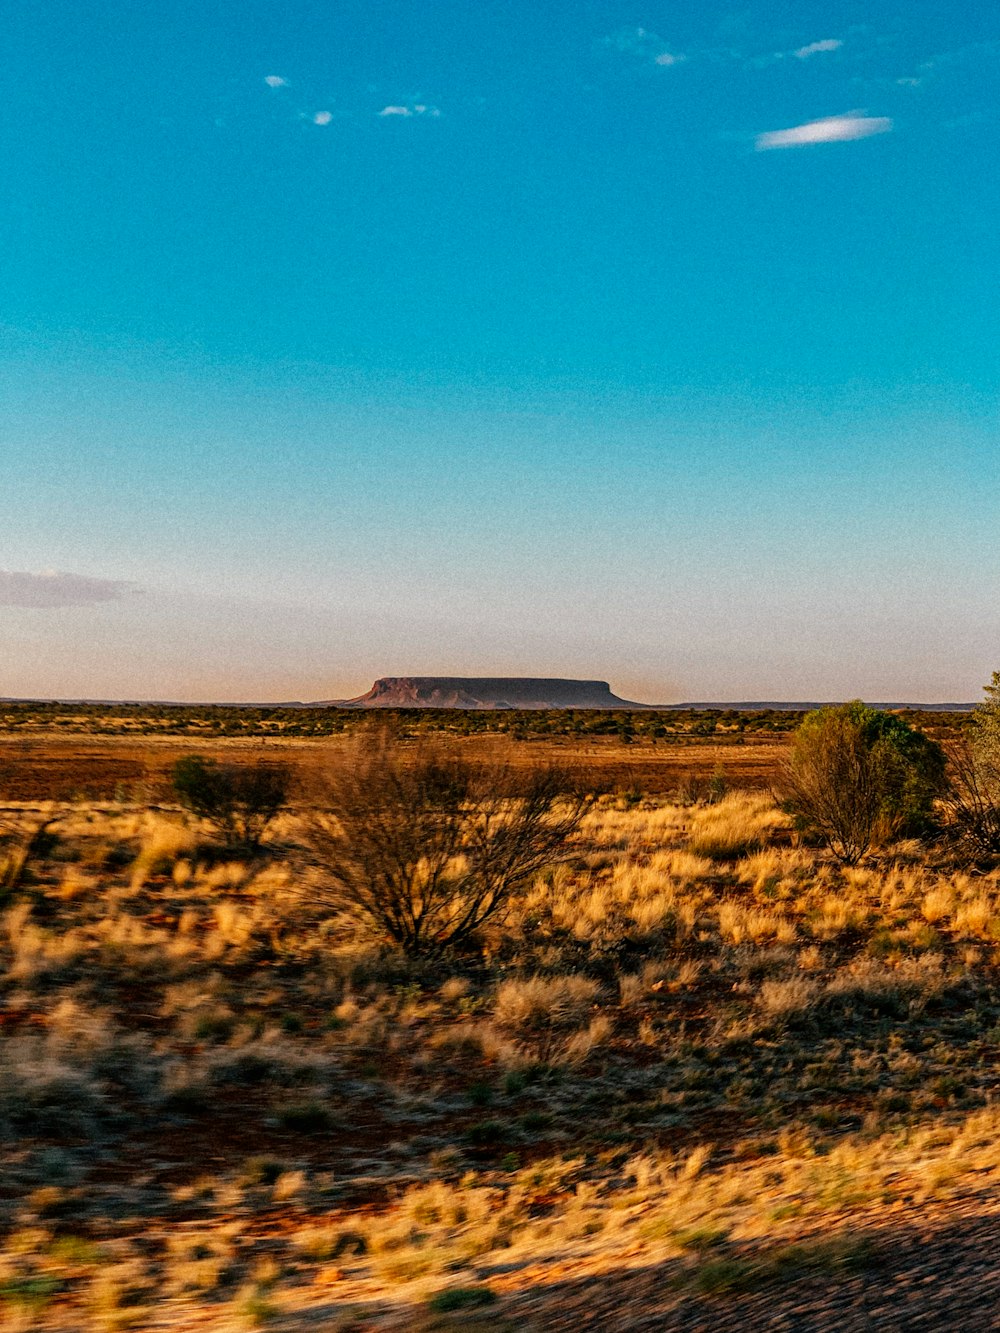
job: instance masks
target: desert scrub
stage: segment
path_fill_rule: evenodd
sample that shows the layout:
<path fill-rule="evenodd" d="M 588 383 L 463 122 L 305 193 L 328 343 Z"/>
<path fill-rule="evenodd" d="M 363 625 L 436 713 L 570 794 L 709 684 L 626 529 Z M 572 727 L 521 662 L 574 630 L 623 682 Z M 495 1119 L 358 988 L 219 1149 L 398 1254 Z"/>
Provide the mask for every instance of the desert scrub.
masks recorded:
<path fill-rule="evenodd" d="M 764 1017 L 774 1023 L 785 1023 L 805 1017 L 816 1005 L 820 987 L 813 981 L 803 976 L 795 976 L 782 980 L 763 981 L 757 996 L 757 1005 Z"/>
<path fill-rule="evenodd" d="M 330 905 L 346 902 L 382 936 L 411 956 L 433 956 L 474 943 L 485 925 L 505 910 L 512 896 L 522 891 L 540 872 L 563 857 L 591 801 L 556 769 L 537 766 L 525 775 L 505 765 L 474 766 L 458 755 L 422 741 L 406 752 L 389 730 L 380 730 L 359 738 L 349 763 L 330 772 L 322 794 L 326 814 L 316 814 L 310 826 L 311 839 L 331 881 Z"/>
<path fill-rule="evenodd" d="M 598 989 L 598 984 L 585 977 L 573 976 L 548 978 L 537 976 L 504 982 L 497 991 L 493 1007 L 493 1020 L 497 1027 L 511 1036 L 530 1058 L 540 1064 L 572 1064 L 584 1059 L 610 1036 L 611 1022 L 604 1014 L 589 1017 Z"/>
<path fill-rule="evenodd" d="M 159 1077 L 159 1062 L 142 1036 L 124 1033 L 106 1012 L 85 1009 L 70 999 L 58 1000 L 45 1015 L 42 1031 L 29 1029 L 4 1041 L 0 1051 L 0 1124 L 6 1124 L 8 1132 L 48 1134 L 54 1138 L 73 1137 L 93 1132 L 99 1123 L 119 1117 L 124 1109 L 123 1100 L 134 1104 L 155 1098 Z"/>
<path fill-rule="evenodd" d="M 946 788 L 946 757 L 940 745 L 896 715 L 871 708 L 856 700 L 838 706 L 821 708 L 808 714 L 797 728 L 781 780 L 784 803 L 802 828 L 820 839 L 840 861 L 855 865 L 872 847 L 882 845 L 899 834 L 922 834 L 932 826 L 934 801 Z"/>
<path fill-rule="evenodd" d="M 718 861 L 737 859 L 762 848 L 772 833 L 788 822 L 769 797 L 755 793 L 735 792 L 726 796 L 718 804 L 692 809 L 689 816 L 688 850 L 695 855 Z"/>
<path fill-rule="evenodd" d="M 183 1320 L 248 1323 L 235 1309 L 243 1286 L 278 1305 L 255 1265 L 263 1257 L 295 1282 L 277 1326 L 383 1301 L 389 1282 L 414 1286 L 391 1294 L 425 1321 L 433 1292 L 478 1285 L 493 1264 L 517 1274 L 549 1260 L 595 1272 L 663 1262 L 683 1278 L 683 1300 L 699 1300 L 694 1273 L 715 1260 L 769 1264 L 773 1248 L 800 1244 L 882 1206 L 975 1197 L 1000 1167 L 1000 1122 L 989 1106 L 1000 1022 L 1000 876 L 951 864 L 949 848 L 886 847 L 880 857 L 845 869 L 824 851 L 790 843 L 787 825 L 778 821 L 747 854 L 698 855 L 686 845 L 694 824 L 716 807 L 660 805 L 648 799 L 628 810 L 595 804 L 574 836 L 571 855 L 523 884 L 465 953 L 405 959 L 347 906 L 309 898 L 320 872 L 293 813 L 274 823 L 266 860 L 195 849 L 164 858 L 135 886 L 129 858 L 177 815 L 62 811 L 58 856 L 39 856 L 0 933 L 0 1061 L 5 1207 L 34 1247 L 11 1258 L 15 1278 L 52 1274 L 65 1283 L 50 1307 L 98 1329 L 85 1301 L 98 1264 L 56 1261 L 51 1242 L 73 1226 L 100 1236 L 103 1268 L 141 1259 L 135 1304 L 108 1308 L 107 1321 L 144 1327 L 161 1308 Z"/>

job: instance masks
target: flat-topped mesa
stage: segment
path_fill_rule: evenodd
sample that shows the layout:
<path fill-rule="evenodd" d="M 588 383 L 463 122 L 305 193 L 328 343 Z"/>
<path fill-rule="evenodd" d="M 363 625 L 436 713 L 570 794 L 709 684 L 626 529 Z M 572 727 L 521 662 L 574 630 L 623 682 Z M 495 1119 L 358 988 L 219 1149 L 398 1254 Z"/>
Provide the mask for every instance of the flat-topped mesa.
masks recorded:
<path fill-rule="evenodd" d="M 378 679 L 367 693 L 354 699 L 325 701 L 330 706 L 357 708 L 423 708 L 496 710 L 509 709 L 641 709 L 649 706 L 614 696 L 607 681 L 549 678 L 472 678 L 429 676 L 425 677 L 386 677 Z"/>

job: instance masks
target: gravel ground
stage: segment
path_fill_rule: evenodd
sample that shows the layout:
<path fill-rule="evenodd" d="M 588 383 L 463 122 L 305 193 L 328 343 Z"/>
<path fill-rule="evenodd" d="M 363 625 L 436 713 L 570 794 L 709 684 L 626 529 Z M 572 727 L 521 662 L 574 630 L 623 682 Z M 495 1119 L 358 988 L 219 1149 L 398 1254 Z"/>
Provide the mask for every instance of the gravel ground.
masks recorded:
<path fill-rule="evenodd" d="M 1000 1330 L 1000 1200 L 985 1190 L 980 1198 L 926 1208 L 910 1207 L 888 1221 L 865 1217 L 856 1234 L 869 1233 L 873 1249 L 863 1271 L 850 1274 L 804 1274 L 769 1282 L 752 1294 L 707 1297 L 680 1293 L 673 1284 L 678 1269 L 673 1262 L 601 1274 L 593 1271 L 541 1284 L 505 1302 L 504 1314 L 519 1328 L 558 1333 L 600 1329 L 603 1333 L 731 1333 L 761 1329 L 795 1333 L 829 1330 L 859 1333 L 863 1330 Z"/>

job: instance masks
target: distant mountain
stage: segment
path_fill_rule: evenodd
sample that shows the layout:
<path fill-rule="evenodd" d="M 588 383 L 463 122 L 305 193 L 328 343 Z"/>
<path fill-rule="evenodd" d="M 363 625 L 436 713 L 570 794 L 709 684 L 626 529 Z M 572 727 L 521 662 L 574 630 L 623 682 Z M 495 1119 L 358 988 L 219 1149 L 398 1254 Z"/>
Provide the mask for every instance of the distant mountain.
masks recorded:
<path fill-rule="evenodd" d="M 386 677 L 378 679 L 367 693 L 354 699 L 323 701 L 319 706 L 365 709 L 382 708 L 499 709 L 646 709 L 648 705 L 621 699 L 612 693 L 608 681 L 552 678 L 472 678 L 431 676 L 427 677 Z"/>
<path fill-rule="evenodd" d="M 0 696 L 0 704 L 124 708 L 165 708 L 290 709 L 333 708 L 358 709 L 383 708 L 422 708 L 499 710 L 508 709 L 564 709 L 672 711 L 714 710 L 739 712 L 782 711 L 808 711 L 842 701 L 693 701 L 663 704 L 648 704 L 622 699 L 612 694 L 608 682 L 551 678 L 521 678 L 384 677 L 377 680 L 370 691 L 354 699 L 305 702 L 296 700 L 224 702 L 141 699 L 62 699 Z M 902 702 L 871 702 L 869 706 L 883 711 L 972 712 L 977 704 L 956 702 L 922 703 Z"/>

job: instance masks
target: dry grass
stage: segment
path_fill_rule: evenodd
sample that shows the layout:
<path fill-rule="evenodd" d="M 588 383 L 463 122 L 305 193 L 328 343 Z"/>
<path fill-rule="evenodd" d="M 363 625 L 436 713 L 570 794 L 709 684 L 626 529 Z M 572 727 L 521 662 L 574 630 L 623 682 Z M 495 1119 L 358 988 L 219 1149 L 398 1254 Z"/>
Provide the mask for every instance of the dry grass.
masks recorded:
<path fill-rule="evenodd" d="M 716 860 L 730 860 L 760 850 L 774 830 L 784 825 L 786 821 L 767 795 L 735 792 L 728 795 L 717 804 L 694 810 L 691 817 L 688 847 L 693 854 Z"/>
<path fill-rule="evenodd" d="M 597 1275 L 638 1255 L 675 1266 L 680 1289 L 708 1267 L 708 1256 L 791 1244 L 899 1200 L 960 1198 L 1000 1173 L 994 1046 L 1000 1029 L 1000 876 L 946 866 L 907 845 L 847 871 L 801 845 L 764 796 L 737 792 L 710 806 L 602 801 L 587 817 L 568 864 L 538 877 L 483 936 L 481 954 L 408 964 L 334 905 L 318 909 L 309 889 L 320 873 L 291 813 L 256 860 L 233 860 L 203 843 L 179 813 L 81 806 L 55 808 L 49 842 L 30 858 L 0 917 L 0 1131 L 9 1150 L 0 1207 L 0 1325 L 46 1329 L 145 1327 L 155 1313 L 164 1328 L 330 1327 L 356 1309 L 374 1326 L 418 1328 L 435 1293 L 469 1289 L 512 1293 L 544 1264 L 584 1264 Z M 37 811 L 11 812 L 15 836 L 28 833 Z"/>

